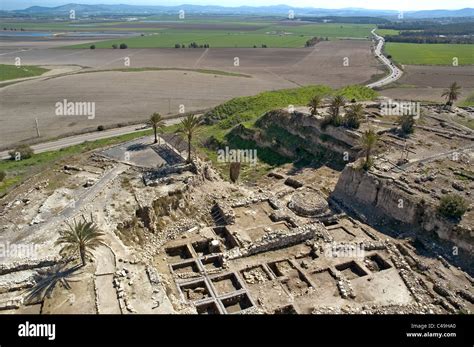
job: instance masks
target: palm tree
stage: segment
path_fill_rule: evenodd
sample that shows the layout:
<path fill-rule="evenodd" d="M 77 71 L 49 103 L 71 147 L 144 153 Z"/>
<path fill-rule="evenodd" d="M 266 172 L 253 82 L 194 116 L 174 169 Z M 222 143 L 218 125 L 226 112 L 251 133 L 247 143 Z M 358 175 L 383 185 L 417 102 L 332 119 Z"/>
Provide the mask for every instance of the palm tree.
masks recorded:
<path fill-rule="evenodd" d="M 363 117 L 364 113 L 364 108 L 362 104 L 351 104 L 345 118 L 345 125 L 350 128 L 354 129 L 358 129 L 360 125 L 360 119 Z"/>
<path fill-rule="evenodd" d="M 372 129 L 370 129 L 365 131 L 360 139 L 360 145 L 365 152 L 366 157 L 364 166 L 366 169 L 370 168 L 371 153 L 377 142 L 379 138 L 378 134 Z"/>
<path fill-rule="evenodd" d="M 149 123 L 153 128 L 154 132 L 154 143 L 156 143 L 158 142 L 157 135 L 157 131 L 158 129 L 162 129 L 164 126 L 165 125 L 161 115 L 158 113 L 153 113 L 150 118 Z"/>
<path fill-rule="evenodd" d="M 346 101 L 343 95 L 336 95 L 333 99 L 330 106 L 331 108 L 332 113 L 334 117 L 338 117 L 340 112 L 340 107 L 342 107 L 345 105 Z"/>
<path fill-rule="evenodd" d="M 181 134 L 187 138 L 188 146 L 188 155 L 187 162 L 190 163 L 192 162 L 191 154 L 192 146 L 192 141 L 193 137 L 197 132 L 200 125 L 199 122 L 199 118 L 192 114 L 186 117 L 186 118 L 182 120 L 178 129 L 177 132 Z"/>
<path fill-rule="evenodd" d="M 60 253 L 64 255 L 74 255 L 79 253 L 82 262 L 82 266 L 86 266 L 86 257 L 92 257 L 91 251 L 98 247 L 100 245 L 104 244 L 101 237 L 105 234 L 99 231 L 91 216 L 91 221 L 87 221 L 83 215 L 83 220 L 78 222 L 74 219 L 74 224 L 67 223 L 69 229 L 66 229 L 59 232 L 60 236 L 55 245 L 63 245 Z"/>
<path fill-rule="evenodd" d="M 308 104 L 308 106 L 310 109 L 311 115 L 313 115 L 313 116 L 318 114 L 317 108 L 321 106 L 322 101 L 322 97 L 319 95 L 315 95 L 310 101 Z"/>
<path fill-rule="evenodd" d="M 453 101 L 456 101 L 460 95 L 461 86 L 458 85 L 456 81 L 450 85 L 448 89 L 447 89 L 443 92 L 442 97 L 444 97 L 447 99 L 446 106 L 451 106 L 453 105 Z"/>

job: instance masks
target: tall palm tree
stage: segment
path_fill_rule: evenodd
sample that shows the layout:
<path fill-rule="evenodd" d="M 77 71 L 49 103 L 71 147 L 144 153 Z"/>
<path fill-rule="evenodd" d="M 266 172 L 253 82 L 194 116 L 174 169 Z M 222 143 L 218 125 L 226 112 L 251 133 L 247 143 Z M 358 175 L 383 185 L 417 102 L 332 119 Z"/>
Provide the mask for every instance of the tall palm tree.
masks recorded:
<path fill-rule="evenodd" d="M 149 120 L 149 124 L 153 127 L 154 133 L 154 143 L 158 143 L 157 134 L 158 129 L 162 129 L 163 128 L 165 124 L 164 121 L 159 113 L 153 113 L 150 118 Z"/>
<path fill-rule="evenodd" d="M 83 215 L 83 220 L 78 222 L 74 219 L 74 224 L 67 223 L 69 228 L 59 232 L 60 236 L 55 244 L 63 246 L 60 251 L 61 254 L 66 255 L 74 255 L 79 253 L 82 262 L 82 266 L 86 266 L 86 257 L 92 257 L 91 251 L 98 247 L 99 245 L 104 244 L 102 239 L 103 233 L 99 231 L 91 216 L 91 221 L 87 221 Z"/>
<path fill-rule="evenodd" d="M 350 128 L 356 129 L 359 128 L 361 119 L 364 115 L 364 108 L 362 104 L 351 104 L 345 118 L 345 125 Z"/>
<path fill-rule="evenodd" d="M 360 139 L 360 145 L 365 152 L 366 157 L 365 158 L 365 167 L 368 169 L 370 166 L 370 158 L 371 154 L 379 138 L 378 134 L 372 129 L 370 129 L 365 131 Z"/>
<path fill-rule="evenodd" d="M 340 108 L 344 106 L 346 102 L 344 96 L 340 95 L 336 95 L 333 99 L 330 106 L 334 117 L 335 117 L 339 116 L 340 110 Z"/>
<path fill-rule="evenodd" d="M 178 129 L 177 132 L 181 134 L 187 138 L 188 146 L 188 155 L 187 162 L 190 163 L 192 162 L 191 152 L 192 150 L 192 140 L 194 136 L 198 131 L 200 125 L 199 122 L 199 118 L 192 114 L 186 117 L 186 118 L 182 120 Z"/>
<path fill-rule="evenodd" d="M 460 95 L 461 86 L 458 85 L 457 82 L 453 82 L 449 87 L 449 88 L 443 91 L 442 97 L 445 97 L 447 100 L 446 104 L 447 106 L 451 106 L 453 105 L 453 101 L 456 101 Z"/>
<path fill-rule="evenodd" d="M 322 97 L 319 95 L 315 95 L 310 101 L 308 104 L 308 106 L 310 109 L 311 115 L 313 115 L 313 116 L 318 114 L 317 108 L 321 106 L 322 102 Z"/>

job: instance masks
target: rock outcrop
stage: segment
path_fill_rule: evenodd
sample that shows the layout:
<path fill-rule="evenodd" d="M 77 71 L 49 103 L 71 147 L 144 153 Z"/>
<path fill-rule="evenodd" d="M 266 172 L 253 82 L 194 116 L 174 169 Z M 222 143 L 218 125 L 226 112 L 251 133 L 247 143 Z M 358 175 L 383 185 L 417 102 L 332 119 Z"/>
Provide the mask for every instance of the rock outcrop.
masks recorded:
<path fill-rule="evenodd" d="M 474 251 L 474 233 L 462 226 L 446 219 L 438 215 L 435 205 L 427 202 L 415 193 L 407 189 L 394 178 L 356 168 L 356 163 L 348 164 L 343 171 L 333 192 L 331 198 L 363 215 L 380 215 L 390 220 L 399 222 L 415 230 L 436 234 L 441 239 L 452 242 L 457 246 L 469 252 Z"/>

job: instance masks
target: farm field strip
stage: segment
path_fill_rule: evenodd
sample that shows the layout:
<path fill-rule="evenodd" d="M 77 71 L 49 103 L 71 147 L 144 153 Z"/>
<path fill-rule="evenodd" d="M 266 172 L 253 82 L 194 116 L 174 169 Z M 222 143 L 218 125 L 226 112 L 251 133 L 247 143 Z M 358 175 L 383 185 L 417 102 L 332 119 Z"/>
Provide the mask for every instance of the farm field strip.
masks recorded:
<path fill-rule="evenodd" d="M 385 49 L 386 53 L 392 55 L 394 60 L 399 63 L 409 65 L 448 65 L 453 66 L 453 59 L 457 57 L 459 65 L 474 65 L 474 45 L 470 44 L 426 44 L 404 43 L 387 42 Z"/>

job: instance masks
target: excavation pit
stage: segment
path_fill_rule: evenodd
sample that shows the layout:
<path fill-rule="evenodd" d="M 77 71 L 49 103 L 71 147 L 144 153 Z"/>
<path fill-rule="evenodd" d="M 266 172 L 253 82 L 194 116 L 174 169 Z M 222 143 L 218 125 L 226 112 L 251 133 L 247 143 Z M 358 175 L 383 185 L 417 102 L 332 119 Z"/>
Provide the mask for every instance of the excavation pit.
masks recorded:
<path fill-rule="evenodd" d="M 204 269 L 207 271 L 214 271 L 222 268 L 223 264 L 223 260 L 221 256 L 213 256 L 211 257 L 207 257 L 200 260 L 202 264 Z"/>
<path fill-rule="evenodd" d="M 336 280 L 332 274 L 329 269 L 326 269 L 322 271 L 316 271 L 309 274 L 308 276 L 312 281 L 318 288 L 322 287 L 326 288 L 331 287 L 336 288 Z"/>
<path fill-rule="evenodd" d="M 297 260 L 299 265 L 304 269 L 307 269 L 314 265 L 314 261 L 319 258 L 313 251 L 309 251 L 309 252 L 296 257 Z"/>
<path fill-rule="evenodd" d="M 336 268 L 339 271 L 349 280 L 351 280 L 360 277 L 366 276 L 368 274 L 354 261 L 350 261 L 352 262 L 349 262 L 337 265 Z"/>
<path fill-rule="evenodd" d="M 196 301 L 211 297 L 210 292 L 204 280 L 199 280 L 201 281 L 198 281 L 180 285 L 180 288 L 186 300 L 191 301 Z"/>
<path fill-rule="evenodd" d="M 217 295 L 219 296 L 231 293 L 243 288 L 241 284 L 234 273 L 228 273 L 230 274 L 221 275 L 217 277 L 212 278 L 211 281 L 215 289 Z"/>
<path fill-rule="evenodd" d="M 202 240 L 193 243 L 192 246 L 197 255 L 200 257 L 211 254 L 212 253 L 209 246 L 209 241 L 207 240 Z"/>
<path fill-rule="evenodd" d="M 187 245 L 180 245 L 182 246 L 171 247 L 166 249 L 166 253 L 168 257 L 168 261 L 171 263 L 174 263 L 182 261 L 188 259 L 192 258 L 192 254 Z"/>
<path fill-rule="evenodd" d="M 199 315 L 200 314 L 219 314 L 221 313 L 216 303 L 217 302 L 211 301 L 213 302 L 204 303 L 196 305 L 196 309 Z"/>
<path fill-rule="evenodd" d="M 280 277 L 288 275 L 290 272 L 295 270 L 294 266 L 291 262 L 287 260 L 282 260 L 284 261 L 279 261 L 267 264 L 272 271 L 276 277 Z"/>
<path fill-rule="evenodd" d="M 364 261 L 366 266 L 369 270 L 373 272 L 377 272 L 389 269 L 392 267 L 387 261 L 378 254 L 373 254 L 373 255 L 366 257 Z"/>
<path fill-rule="evenodd" d="M 237 246 L 237 243 L 234 238 L 226 227 L 222 226 L 220 227 L 216 227 L 213 229 L 216 235 L 221 241 L 224 246 L 227 250 L 231 249 Z"/>
<path fill-rule="evenodd" d="M 293 270 L 287 278 L 282 281 L 282 283 L 291 294 L 295 296 L 299 296 L 303 295 L 308 294 L 308 291 L 311 287 L 311 285 L 304 275 L 298 270 Z"/>
<path fill-rule="evenodd" d="M 171 265 L 172 271 L 177 274 L 194 273 L 200 273 L 199 268 L 196 262 L 193 260 L 194 261 L 190 261 Z"/>
<path fill-rule="evenodd" d="M 247 269 L 241 271 L 242 276 L 247 284 L 251 285 L 254 284 L 261 284 L 271 280 L 271 278 L 267 272 L 265 270 L 262 265 L 259 265 L 254 267 Z"/>
<path fill-rule="evenodd" d="M 242 293 L 235 296 L 229 297 L 221 300 L 222 303 L 227 313 L 231 314 L 233 313 L 237 313 L 253 306 L 252 302 L 251 301 L 246 293 Z"/>

